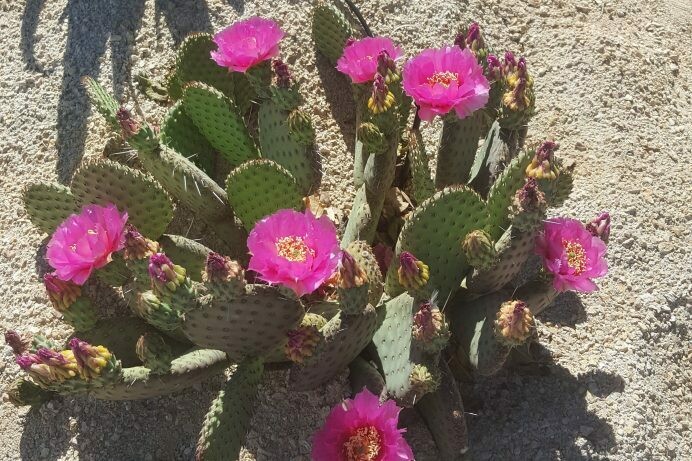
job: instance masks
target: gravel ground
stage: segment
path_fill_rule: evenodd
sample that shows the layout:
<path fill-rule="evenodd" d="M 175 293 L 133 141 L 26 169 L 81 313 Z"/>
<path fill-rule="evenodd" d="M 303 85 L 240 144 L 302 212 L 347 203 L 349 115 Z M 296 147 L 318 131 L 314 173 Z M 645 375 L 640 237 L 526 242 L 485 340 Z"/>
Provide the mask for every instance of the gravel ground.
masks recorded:
<path fill-rule="evenodd" d="M 585 220 L 601 209 L 609 209 L 614 221 L 609 254 L 611 271 L 597 292 L 588 296 L 562 295 L 540 321 L 546 363 L 542 366 L 504 372 L 471 388 L 467 406 L 473 460 L 576 459 L 646 460 L 691 459 L 690 415 L 692 399 L 690 359 L 692 240 L 692 197 L 689 178 L 692 138 L 692 4 L 686 1 L 532 0 L 524 1 L 372 0 L 359 2 L 374 31 L 394 37 L 411 53 L 452 37 L 456 24 L 478 19 L 494 46 L 524 52 L 536 79 L 539 111 L 529 131 L 532 142 L 548 136 L 561 141 L 561 155 L 578 161 L 576 190 L 564 209 Z M 336 206 L 348 206 L 352 193 L 347 145 L 353 133 L 351 104 L 339 89 L 344 81 L 310 52 L 308 0 L 247 1 L 39 0 L 1 0 L 0 5 L 0 167 L 0 284 L 3 294 L 0 329 L 12 328 L 62 339 L 68 333 L 52 312 L 36 273 L 46 269 L 39 248 L 46 237 L 36 233 L 22 209 L 20 194 L 25 185 L 38 181 L 68 181 L 82 155 L 99 155 L 107 136 L 104 124 L 91 113 L 77 79 L 92 74 L 126 101 L 134 100 L 130 74 L 164 67 L 174 47 L 189 31 L 215 31 L 242 16 L 257 14 L 278 18 L 289 33 L 283 50 L 310 95 L 326 176 L 322 197 Z M 117 403 L 62 397 L 37 410 L 18 409 L 3 403 L 0 409 L 0 459 L 44 459 L 153 460 L 190 459 L 204 412 L 220 383 L 218 379 L 172 397 Z M 347 389 L 345 375 L 316 391 L 287 394 L 283 372 L 270 372 L 262 384 L 260 404 L 242 459 L 273 460 L 307 460 L 310 436 Z M 421 426 L 415 424 L 410 431 L 419 459 L 437 459 Z M 19 375 L 7 347 L 0 358 L 1 386 Z M 93 294 L 111 305 L 110 312 L 123 308 L 117 294 L 92 286 Z M 161 115 L 160 109 L 142 101 L 144 112 L 153 118 Z M 439 124 L 424 128 L 430 138 L 436 136 Z"/>

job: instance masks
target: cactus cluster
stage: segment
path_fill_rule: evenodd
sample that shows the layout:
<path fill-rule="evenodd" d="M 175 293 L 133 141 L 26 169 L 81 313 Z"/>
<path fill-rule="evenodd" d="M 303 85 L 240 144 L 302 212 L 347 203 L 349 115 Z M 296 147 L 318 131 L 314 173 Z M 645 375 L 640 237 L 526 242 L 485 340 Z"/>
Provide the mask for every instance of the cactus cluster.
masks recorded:
<path fill-rule="evenodd" d="M 288 385 L 295 390 L 314 389 L 348 368 L 354 391 L 366 386 L 374 394 L 419 411 L 445 459 L 456 459 L 468 446 L 458 381 L 475 373 L 492 374 L 502 367 L 512 348 L 536 340 L 534 317 L 548 306 L 558 291 L 548 270 L 517 287 L 514 282 L 531 254 L 550 207 L 562 204 L 571 190 L 573 167 L 555 157 L 556 144 L 550 141 L 534 147 L 524 146 L 527 124 L 534 112 L 534 85 L 525 60 L 507 52 L 499 60 L 484 40 L 476 23 L 454 36 L 454 52 L 473 57 L 488 83 L 487 104 L 461 118 L 459 108 L 444 115 L 439 146 L 424 146 L 419 118 L 402 76 L 401 59 L 384 50 L 377 55 L 372 80 L 352 84 L 357 109 L 354 166 L 355 199 L 341 237 L 338 267 L 310 294 L 263 282 L 262 274 L 248 269 L 248 233 L 280 210 L 310 211 L 308 196 L 319 189 L 312 124 L 298 85 L 283 62 L 274 55 L 238 73 L 219 66 L 216 37 L 197 33 L 186 38 L 178 50 L 172 72 L 164 79 L 139 78 L 144 94 L 169 107 L 166 117 L 155 125 L 131 114 L 90 77 L 83 80 L 93 104 L 112 129 L 137 152 L 134 164 L 101 158 L 85 161 L 68 186 L 36 183 L 24 191 L 25 210 L 38 229 L 49 234 L 72 215 L 91 205 L 112 206 L 128 214 L 121 244 L 93 272 L 100 282 L 123 289 L 132 314 L 122 318 L 104 318 L 79 285 L 47 273 L 45 283 L 51 302 L 77 333 L 64 345 L 8 332 L 6 338 L 28 376 L 6 392 L 16 404 L 38 404 L 58 394 L 85 393 L 100 399 L 139 399 L 173 392 L 237 365 L 206 416 L 197 448 L 197 459 L 233 459 L 239 452 L 252 417 L 257 387 L 266 364 L 282 364 L 289 369 Z M 315 50 L 334 65 L 361 34 L 344 10 L 321 0 L 312 11 Z M 189 214 L 204 224 L 217 246 L 212 249 L 184 236 L 165 234 L 175 212 Z M 300 236 L 276 242 L 276 252 L 290 263 L 316 257 Z M 431 84 L 451 85 L 462 77 L 449 73 L 436 75 Z M 569 241 L 570 261 L 584 262 L 579 243 Z M 594 234 L 608 236 L 604 220 L 590 224 Z M 436 150 L 434 176 L 427 153 Z M 581 266 L 563 277 L 580 275 Z"/>

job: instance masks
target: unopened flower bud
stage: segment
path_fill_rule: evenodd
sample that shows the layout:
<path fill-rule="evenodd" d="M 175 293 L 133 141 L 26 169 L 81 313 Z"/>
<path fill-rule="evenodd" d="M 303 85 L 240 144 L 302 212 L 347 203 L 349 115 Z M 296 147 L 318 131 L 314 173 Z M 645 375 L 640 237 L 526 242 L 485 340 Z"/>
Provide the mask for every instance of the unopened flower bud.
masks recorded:
<path fill-rule="evenodd" d="M 527 178 L 524 186 L 516 192 L 510 209 L 510 215 L 512 220 L 512 224 L 518 229 L 525 232 L 530 231 L 538 227 L 544 219 L 547 208 L 547 204 L 544 193 L 538 188 L 538 184 L 533 177 Z"/>
<path fill-rule="evenodd" d="M 310 115 L 306 112 L 299 109 L 295 109 L 288 114 L 287 123 L 291 134 L 292 134 L 296 141 L 304 145 L 310 145 L 314 142 L 315 136 L 314 127 Z"/>
<path fill-rule="evenodd" d="M 288 340 L 285 346 L 285 354 L 288 359 L 295 363 L 303 363 L 305 359 L 313 355 L 315 349 L 320 339 L 319 329 L 314 326 L 310 325 L 302 325 L 296 329 L 288 331 L 287 335 Z"/>
<path fill-rule="evenodd" d="M 525 343 L 527 339 L 531 336 L 535 328 L 534 320 L 533 316 L 526 303 L 514 300 L 503 303 L 497 314 L 495 324 L 495 333 L 497 338 L 507 346 L 517 346 Z"/>
<path fill-rule="evenodd" d="M 603 242 L 608 243 L 611 225 L 611 219 L 609 213 L 604 211 L 599 214 L 599 215 L 586 225 L 586 229 L 593 235 L 599 237 Z"/>
<path fill-rule="evenodd" d="M 125 229 L 124 236 L 124 258 L 127 260 L 139 260 L 150 257 L 153 254 L 158 252 L 161 246 L 156 242 L 146 238 L 132 225 L 128 224 Z"/>
<path fill-rule="evenodd" d="M 376 154 L 384 151 L 386 146 L 386 140 L 384 135 L 376 125 L 370 122 L 364 122 L 359 125 L 357 130 L 358 140 L 367 148 L 368 152 Z"/>
<path fill-rule="evenodd" d="M 399 80 L 400 76 L 397 70 L 395 61 L 391 57 L 389 53 L 385 50 L 382 50 L 379 54 L 377 58 L 377 72 L 381 75 L 385 77 L 385 83 L 390 84 Z"/>
<path fill-rule="evenodd" d="M 116 118 L 120 125 L 122 132 L 123 138 L 126 140 L 134 135 L 138 132 L 140 128 L 140 124 L 133 118 L 131 112 L 126 108 L 121 106 L 116 113 Z"/>
<path fill-rule="evenodd" d="M 429 277 L 429 268 L 426 264 L 419 260 L 410 252 L 405 251 L 400 254 L 400 266 L 398 270 L 398 278 L 401 285 L 408 290 L 411 289 L 419 289 L 423 287 L 427 284 Z"/>
<path fill-rule="evenodd" d="M 29 339 L 20 335 L 17 331 L 13 330 L 7 330 L 4 335 L 5 339 L 5 343 L 11 348 L 14 354 L 19 356 L 27 351 L 31 343 Z"/>
<path fill-rule="evenodd" d="M 43 278 L 44 284 L 49 297 L 55 309 L 60 312 L 66 311 L 77 299 L 81 294 L 81 287 L 73 283 L 73 282 L 60 280 L 54 273 L 46 273 Z"/>
<path fill-rule="evenodd" d="M 385 112 L 394 104 L 395 100 L 393 93 L 390 91 L 382 74 L 377 73 L 373 82 L 372 93 L 368 101 L 368 107 L 372 113 L 377 114 Z"/>
<path fill-rule="evenodd" d="M 112 356 L 109 350 L 102 346 L 93 346 L 84 341 L 82 341 L 77 338 L 72 338 L 69 343 L 69 347 L 74 355 L 80 374 L 84 379 L 89 380 L 94 378 L 100 375 L 102 371 L 107 365 Z"/>
<path fill-rule="evenodd" d="M 411 387 L 418 397 L 428 393 L 433 392 L 439 387 L 439 380 L 438 373 L 431 373 L 430 369 L 424 365 L 417 364 L 414 365 L 409 377 Z"/>
<path fill-rule="evenodd" d="M 238 262 L 233 260 L 229 257 L 214 252 L 210 252 L 207 257 L 205 263 L 205 269 L 203 273 L 203 281 L 208 282 L 223 282 L 233 280 L 244 280 L 244 271 L 242 267 Z"/>
<path fill-rule="evenodd" d="M 420 305 L 417 313 L 413 316 L 412 336 L 423 350 L 432 353 L 436 353 L 442 350 L 446 345 L 450 336 L 449 330 L 443 314 L 435 304 L 434 299 Z"/>
<path fill-rule="evenodd" d="M 345 251 L 342 254 L 342 258 L 339 270 L 339 281 L 341 289 L 349 289 L 362 286 L 368 282 L 368 278 L 367 275 L 359 265 L 352 255 Z"/>
<path fill-rule="evenodd" d="M 152 282 L 152 286 L 158 294 L 167 294 L 176 290 L 186 279 L 186 272 L 184 268 L 174 264 L 164 253 L 156 253 L 150 256 L 148 270 Z"/>
<path fill-rule="evenodd" d="M 554 158 L 554 152 L 559 148 L 559 144 L 553 141 L 544 141 L 539 147 L 530 163 L 527 167 L 526 174 L 529 177 L 537 179 L 544 179 L 553 180 L 557 178 L 559 173 Z"/>
<path fill-rule="evenodd" d="M 468 233 L 464 238 L 462 242 L 462 249 L 470 265 L 479 269 L 486 269 L 491 267 L 495 262 L 497 255 L 495 248 L 494 243 L 488 233 L 483 230 L 475 230 Z"/>
<path fill-rule="evenodd" d="M 288 65 L 279 59 L 275 59 L 272 63 L 273 68 L 276 78 L 276 85 L 281 88 L 286 88 L 290 87 L 292 79 L 288 66 Z"/>
<path fill-rule="evenodd" d="M 502 80 L 503 76 L 503 67 L 501 62 L 497 56 L 490 54 L 486 57 L 487 65 L 486 76 L 490 82 L 496 82 Z"/>
<path fill-rule="evenodd" d="M 146 368 L 148 368 L 155 373 L 164 373 L 170 370 L 170 364 L 173 358 L 171 349 L 162 337 L 155 333 L 146 333 L 139 338 L 136 344 L 135 352 Z"/>

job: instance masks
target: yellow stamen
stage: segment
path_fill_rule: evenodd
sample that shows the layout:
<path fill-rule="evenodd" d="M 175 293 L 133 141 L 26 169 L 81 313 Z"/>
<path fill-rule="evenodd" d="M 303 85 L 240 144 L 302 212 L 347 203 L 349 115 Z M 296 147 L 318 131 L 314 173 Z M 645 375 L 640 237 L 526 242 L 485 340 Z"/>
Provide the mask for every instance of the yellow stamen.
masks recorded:
<path fill-rule="evenodd" d="M 348 461 L 374 461 L 377 457 L 381 448 L 381 442 L 379 432 L 372 426 L 357 428 L 355 432 L 343 445 L 345 457 Z"/>
<path fill-rule="evenodd" d="M 278 255 L 292 262 L 303 262 L 307 259 L 307 255 L 310 254 L 314 256 L 313 250 L 307 247 L 302 238 L 297 236 L 287 236 L 279 239 L 275 243 Z"/>
<path fill-rule="evenodd" d="M 562 240 L 563 247 L 567 253 L 567 260 L 569 267 L 575 271 L 575 275 L 579 275 L 586 270 L 587 257 L 584 248 L 580 243 L 574 241 Z"/>
<path fill-rule="evenodd" d="M 460 83 L 459 75 L 450 71 L 436 73 L 430 77 L 428 77 L 427 81 L 430 86 L 434 86 L 436 84 L 440 84 L 445 87 L 449 87 L 452 82 Z"/>

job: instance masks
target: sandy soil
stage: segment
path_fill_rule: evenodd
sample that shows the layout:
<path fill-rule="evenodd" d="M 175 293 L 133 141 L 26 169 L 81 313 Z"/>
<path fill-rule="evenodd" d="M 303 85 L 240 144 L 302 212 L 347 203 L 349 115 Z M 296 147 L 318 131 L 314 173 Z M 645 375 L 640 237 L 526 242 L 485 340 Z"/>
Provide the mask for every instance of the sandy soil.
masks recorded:
<path fill-rule="evenodd" d="M 536 79 L 539 112 L 529 130 L 532 142 L 550 136 L 561 142 L 561 155 L 578 161 L 575 193 L 563 209 L 585 220 L 601 209 L 610 209 L 614 222 L 609 253 L 611 270 L 600 291 L 587 296 L 563 295 L 541 319 L 541 338 L 550 357 L 544 366 L 527 371 L 510 371 L 477 383 L 467 404 L 472 458 L 481 460 L 578 459 L 646 460 L 691 459 L 690 412 L 692 407 L 690 329 L 692 325 L 691 250 L 692 195 L 689 177 L 692 139 L 692 4 L 686 1 L 534 0 L 509 2 L 498 0 L 372 0 L 359 2 L 374 31 L 392 36 L 411 53 L 452 38 L 458 23 L 479 20 L 493 46 L 525 53 Z M 347 145 L 353 133 L 351 102 L 340 91 L 345 80 L 313 55 L 309 37 L 309 2 L 305 0 L 248 1 L 82 0 L 1 0 L 0 5 L 0 278 L 0 329 L 12 328 L 62 339 L 68 332 L 54 316 L 36 272 L 45 269 L 40 249 L 45 237 L 34 231 L 21 206 L 20 190 L 36 181 L 68 181 L 82 155 L 99 155 L 106 140 L 106 127 L 90 110 L 78 79 L 91 74 L 130 104 L 136 95 L 129 83 L 134 73 L 164 68 L 176 45 L 190 31 L 215 31 L 241 17 L 256 14 L 278 18 L 288 32 L 283 53 L 302 81 L 317 122 L 319 147 L 325 158 L 324 196 L 337 206 L 348 206 L 352 193 Z M 0 459 L 190 460 L 204 411 L 220 383 L 218 379 L 171 397 L 143 401 L 110 403 L 81 398 L 60 398 L 37 410 L 18 409 L 3 403 L 0 409 Z M 287 394 L 283 372 L 271 372 L 262 384 L 260 404 L 243 458 L 262 460 L 300 460 L 308 458 L 310 436 L 347 389 L 345 376 L 313 392 Z M 7 347 L 0 356 L 0 385 L 6 385 L 19 374 Z M 111 313 L 123 307 L 116 293 L 93 288 Z M 429 444 L 415 443 L 418 459 L 437 459 Z M 145 114 L 156 120 L 162 110 L 142 101 Z M 416 441 L 426 438 L 423 427 L 411 428 Z M 440 125 L 426 127 L 426 136 L 433 140 Z"/>

